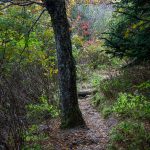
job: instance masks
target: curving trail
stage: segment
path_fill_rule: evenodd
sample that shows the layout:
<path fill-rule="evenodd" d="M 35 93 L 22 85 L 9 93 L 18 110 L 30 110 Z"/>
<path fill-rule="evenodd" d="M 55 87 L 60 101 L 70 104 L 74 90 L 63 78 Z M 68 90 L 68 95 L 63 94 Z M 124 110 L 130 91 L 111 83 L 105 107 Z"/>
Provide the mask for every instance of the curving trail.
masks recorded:
<path fill-rule="evenodd" d="M 58 119 L 56 120 L 51 121 L 49 124 L 50 128 L 49 129 L 49 134 L 50 138 L 43 144 L 43 149 L 48 150 L 52 149 L 57 150 L 106 150 L 106 148 L 108 144 L 109 139 L 108 135 L 109 131 L 114 124 L 116 124 L 116 120 L 112 118 L 108 119 L 109 120 L 104 120 L 97 110 L 93 108 L 93 107 L 90 102 L 90 97 L 86 97 L 88 98 L 80 99 L 79 100 L 79 105 L 88 129 L 79 128 L 67 130 L 60 130 L 59 128 L 60 122 Z M 49 148 L 52 147 L 54 148 Z"/>
<path fill-rule="evenodd" d="M 86 124 L 89 129 L 89 130 L 86 131 L 85 135 L 88 140 L 92 142 L 84 145 L 81 145 L 77 148 L 80 150 L 105 150 L 108 143 L 109 138 L 108 137 L 109 129 L 104 119 L 100 116 L 99 112 L 96 112 L 98 111 L 94 109 L 90 103 L 90 98 L 86 98 L 79 101 L 79 105 L 83 115 L 84 119 L 86 122 Z"/>

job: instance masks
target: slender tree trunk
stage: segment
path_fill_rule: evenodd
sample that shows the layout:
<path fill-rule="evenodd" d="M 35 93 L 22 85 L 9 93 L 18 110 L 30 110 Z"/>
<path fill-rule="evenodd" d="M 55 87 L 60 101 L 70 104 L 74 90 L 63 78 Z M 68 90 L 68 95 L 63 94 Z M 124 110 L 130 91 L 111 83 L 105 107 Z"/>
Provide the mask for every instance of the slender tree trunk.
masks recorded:
<path fill-rule="evenodd" d="M 56 44 L 58 62 L 59 78 L 60 95 L 61 105 L 62 114 L 61 119 L 62 119 L 62 123 L 61 127 L 65 128 L 69 128 L 86 125 L 85 124 L 83 119 L 78 104 L 77 92 L 76 81 L 76 70 L 73 57 L 72 54 L 72 47 L 70 35 L 69 26 L 66 13 L 65 0 L 45 0 L 45 4 L 48 11 L 51 17 L 52 24 L 54 29 Z"/>

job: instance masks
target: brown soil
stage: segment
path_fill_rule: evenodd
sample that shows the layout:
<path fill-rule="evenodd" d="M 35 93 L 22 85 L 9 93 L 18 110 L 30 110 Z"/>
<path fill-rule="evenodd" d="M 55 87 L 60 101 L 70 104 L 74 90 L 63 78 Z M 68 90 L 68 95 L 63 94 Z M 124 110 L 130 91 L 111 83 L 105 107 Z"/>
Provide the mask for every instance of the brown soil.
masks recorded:
<path fill-rule="evenodd" d="M 66 130 L 62 130 L 59 128 L 60 124 L 60 120 L 58 119 L 52 120 L 47 124 L 49 124 L 49 128 L 47 129 L 49 134 L 49 139 L 45 141 L 42 145 L 44 150 L 105 150 L 108 144 L 109 139 L 108 135 L 111 128 L 116 124 L 116 120 L 112 118 L 107 119 L 109 120 L 104 120 L 97 110 L 93 108 L 93 107 L 90 102 L 90 98 L 86 97 L 88 98 L 80 99 L 79 101 L 79 105 L 85 121 L 87 126 L 87 128 L 79 128 Z"/>

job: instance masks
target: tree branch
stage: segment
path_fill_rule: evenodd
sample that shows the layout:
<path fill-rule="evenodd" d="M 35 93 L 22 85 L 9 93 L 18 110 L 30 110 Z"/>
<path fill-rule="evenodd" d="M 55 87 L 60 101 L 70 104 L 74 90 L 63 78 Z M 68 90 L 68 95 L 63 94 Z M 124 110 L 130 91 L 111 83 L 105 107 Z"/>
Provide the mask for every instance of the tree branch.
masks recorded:
<path fill-rule="evenodd" d="M 47 9 L 43 9 L 38 17 L 32 25 L 28 32 L 27 33 L 27 39 L 28 37 L 29 39 L 30 32 L 33 31 L 34 26 L 35 26 L 43 14 L 46 10 Z M 22 55 L 28 46 L 28 39 L 27 40 L 25 43 L 25 45 L 22 51 L 21 51 L 19 63 L 20 63 L 22 59 Z"/>
<path fill-rule="evenodd" d="M 129 16 L 138 20 L 140 20 L 150 22 L 150 20 L 139 18 L 138 16 L 130 14 L 126 12 L 122 11 L 113 11 L 115 12 L 123 14 Z"/>
<path fill-rule="evenodd" d="M 33 24 L 28 32 L 29 35 L 30 33 L 33 29 L 34 27 L 41 17 L 46 10 L 47 9 L 43 9 L 38 17 Z"/>
<path fill-rule="evenodd" d="M 1 11 L 8 8 L 14 4 L 9 4 L 7 5 L 1 9 L 0 10 Z"/>
<path fill-rule="evenodd" d="M 102 37 L 103 38 L 99 38 L 99 39 L 107 41 L 110 45 L 111 46 L 119 50 L 121 48 L 117 45 L 116 45 L 112 42 L 106 38 Z"/>
<path fill-rule="evenodd" d="M 27 2 L 13 2 L 13 0 L 5 0 L 7 1 L 2 0 L 4 1 L 0 0 L 0 4 L 2 5 L 9 4 L 5 6 L 1 9 L 0 10 L 1 11 L 9 7 L 14 5 L 21 6 L 29 6 L 33 4 L 36 4 L 44 7 L 44 3 L 39 2 L 31 0 L 30 0 Z"/>

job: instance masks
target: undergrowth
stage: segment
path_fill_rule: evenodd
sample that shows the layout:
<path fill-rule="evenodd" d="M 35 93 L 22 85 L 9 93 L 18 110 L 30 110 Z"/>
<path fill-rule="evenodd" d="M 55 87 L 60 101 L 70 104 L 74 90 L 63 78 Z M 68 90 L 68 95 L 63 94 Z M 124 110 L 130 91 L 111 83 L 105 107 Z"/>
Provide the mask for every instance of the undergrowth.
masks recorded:
<path fill-rule="evenodd" d="M 150 92 L 149 94 L 150 86 L 150 72 L 149 63 L 144 63 L 140 65 L 128 67 L 125 67 L 129 60 L 125 59 L 121 60 L 116 58 L 112 58 L 108 55 L 103 52 L 103 47 L 101 41 L 99 41 L 94 44 L 87 46 L 85 50 L 84 48 L 79 51 L 75 52 L 75 56 L 77 63 L 77 77 L 79 86 L 84 84 L 88 82 L 95 90 L 92 97 L 92 103 L 103 116 L 104 118 L 108 118 L 115 117 L 118 121 L 118 125 L 111 130 L 110 136 L 110 140 L 108 149 L 119 150 L 117 149 L 128 150 L 148 150 L 149 136 L 148 128 L 145 128 L 145 122 L 149 122 L 147 123 L 150 124 Z"/>
<path fill-rule="evenodd" d="M 150 82 L 149 77 L 150 73 L 148 68 L 141 66 L 136 66 L 136 67 L 125 69 L 121 71 L 113 76 L 109 76 L 102 80 L 97 80 L 97 83 L 93 82 L 91 83 L 96 87 L 97 91 L 93 96 L 92 102 L 94 106 L 96 106 L 99 111 L 103 114 L 104 118 L 108 118 L 112 116 L 118 118 L 119 124 L 113 128 L 110 134 L 110 140 L 108 149 L 115 150 L 121 149 L 124 150 L 149 150 L 150 137 L 149 129 L 150 128 L 145 128 L 145 122 L 150 122 L 150 92 L 149 94 L 150 86 Z"/>
<path fill-rule="evenodd" d="M 25 150 L 41 150 L 42 148 L 42 142 L 48 139 L 49 134 L 48 136 L 49 125 L 48 120 L 58 117 L 59 113 L 59 109 L 57 107 L 50 104 L 49 103 L 48 98 L 43 94 L 39 99 L 39 101 L 38 102 L 34 104 L 32 103 L 26 106 L 27 114 L 27 118 L 30 123 L 28 126 L 27 130 L 24 132 L 22 136 L 24 140 L 24 145 L 22 149 Z"/>
<path fill-rule="evenodd" d="M 124 150 L 132 150 L 136 149 L 137 150 L 149 150 L 150 148 L 150 133 L 147 132 L 142 123 L 130 121 L 123 121 L 120 123 L 114 128 L 113 129 L 110 134 L 111 142 L 108 149 L 113 150 L 119 150 L 117 149 Z"/>

